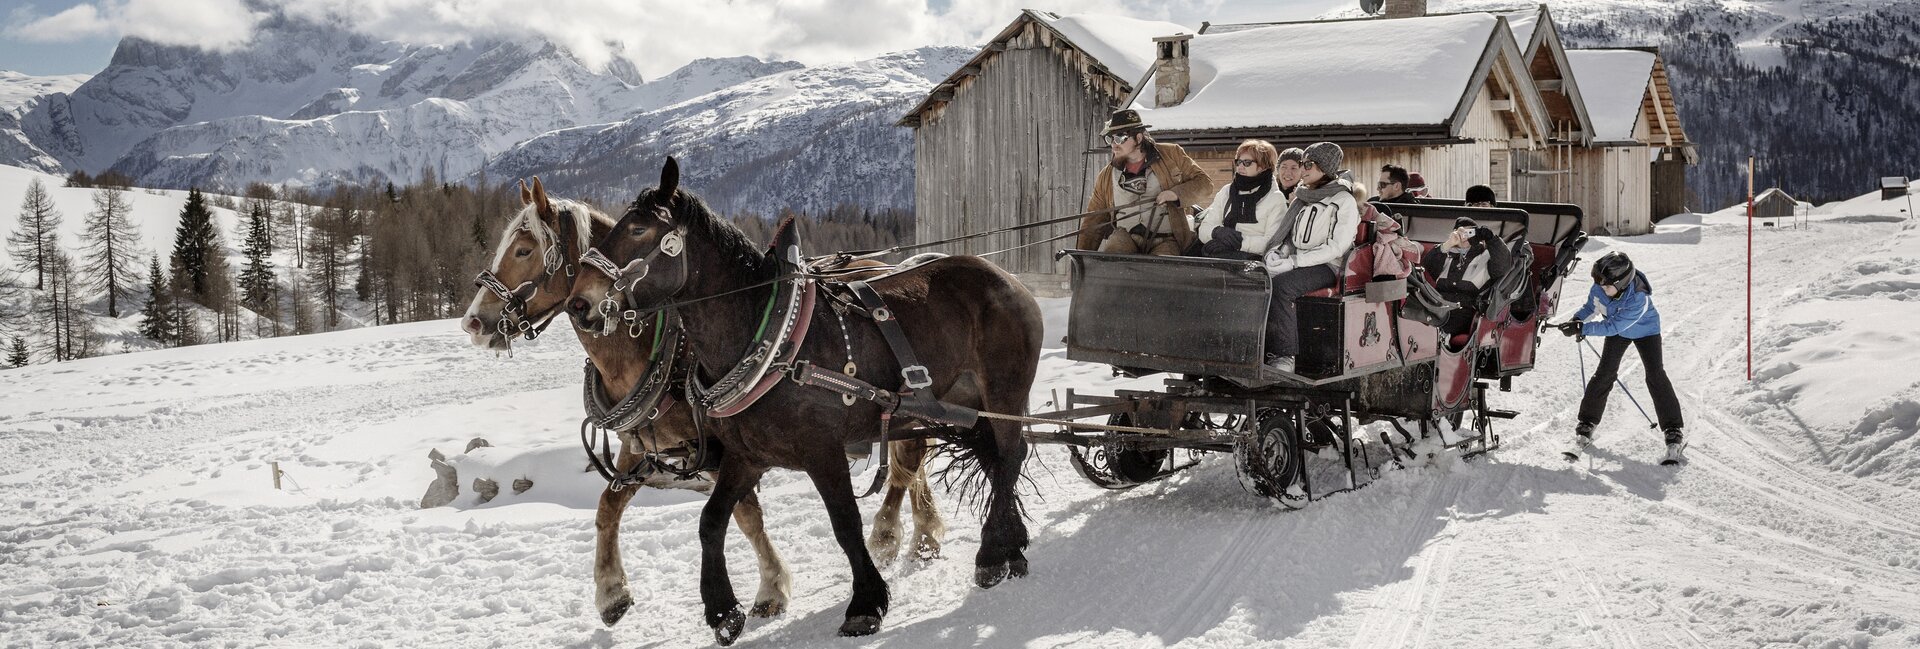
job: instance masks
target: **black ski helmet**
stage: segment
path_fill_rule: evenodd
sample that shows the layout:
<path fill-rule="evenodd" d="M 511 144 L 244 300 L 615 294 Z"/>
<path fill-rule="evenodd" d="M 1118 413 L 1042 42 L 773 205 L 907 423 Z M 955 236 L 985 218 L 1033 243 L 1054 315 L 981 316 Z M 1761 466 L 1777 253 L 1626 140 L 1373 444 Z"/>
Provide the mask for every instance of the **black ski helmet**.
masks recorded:
<path fill-rule="evenodd" d="M 1607 253 L 1593 263 L 1591 274 L 1594 282 L 1606 286 L 1613 286 L 1618 293 L 1624 293 L 1634 280 L 1635 270 L 1633 263 L 1627 255 L 1618 251 Z"/>

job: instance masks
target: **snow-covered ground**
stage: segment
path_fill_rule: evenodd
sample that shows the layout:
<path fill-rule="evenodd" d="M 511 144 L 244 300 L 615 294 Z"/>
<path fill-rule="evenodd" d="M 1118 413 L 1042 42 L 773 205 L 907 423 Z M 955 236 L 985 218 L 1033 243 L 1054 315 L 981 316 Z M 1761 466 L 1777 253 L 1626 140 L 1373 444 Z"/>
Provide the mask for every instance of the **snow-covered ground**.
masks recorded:
<path fill-rule="evenodd" d="M 1624 249 L 1652 276 L 1666 326 L 1667 361 L 1689 420 L 1691 465 L 1657 467 L 1658 440 L 1617 392 L 1590 467 L 1560 460 L 1580 388 L 1574 344 L 1556 336 L 1543 342 L 1538 368 L 1493 398 L 1522 417 L 1499 425 L 1507 446 L 1481 461 L 1388 473 L 1370 487 L 1287 514 L 1242 491 L 1225 457 L 1161 484 L 1115 494 L 1085 484 L 1053 448 L 1029 465 L 1033 576 L 981 592 L 970 585 L 979 524 L 971 509 L 942 494 L 950 530 L 945 558 L 889 569 L 893 607 L 879 636 L 834 638 L 848 591 L 848 573 L 811 486 L 794 473 L 773 472 L 762 490 L 771 535 L 795 571 L 794 602 L 785 617 L 750 621 L 740 646 L 1645 647 L 1884 647 L 1920 645 L 1920 506 L 1913 487 L 1920 351 L 1911 269 L 1920 254 L 1920 231 L 1886 218 L 1817 218 L 1808 229 L 1757 232 L 1755 383 L 1744 380 L 1744 225 L 1715 214 L 1647 237 L 1596 240 L 1585 255 Z M 614 629 L 600 626 L 590 592 L 593 479 L 575 472 L 580 346 L 563 333 L 518 348 L 511 358 L 473 350 L 450 320 L 126 355 L 0 372 L 0 637 L 10 646 L 709 646 L 697 598 L 696 495 L 652 491 L 627 512 L 623 547 L 638 606 Z M 1034 405 L 1053 387 L 1100 391 L 1131 384 L 1047 350 Z M 468 470 L 453 506 L 419 511 L 434 447 Z M 469 486 L 475 476 L 507 482 L 525 473 L 534 488 L 479 505 Z M 736 531 L 728 543 L 736 588 L 751 589 L 753 562 Z M 1639 364 L 1630 356 L 1622 375 L 1644 403 Z M 285 490 L 272 489 L 269 461 L 286 470 Z M 462 456 L 470 437 L 494 444 Z"/>

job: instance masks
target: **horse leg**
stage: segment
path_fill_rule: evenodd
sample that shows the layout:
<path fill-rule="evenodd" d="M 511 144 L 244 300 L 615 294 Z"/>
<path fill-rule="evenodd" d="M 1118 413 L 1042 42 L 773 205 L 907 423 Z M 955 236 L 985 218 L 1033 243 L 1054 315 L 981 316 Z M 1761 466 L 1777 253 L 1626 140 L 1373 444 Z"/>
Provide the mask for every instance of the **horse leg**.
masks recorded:
<path fill-rule="evenodd" d="M 876 564 L 882 568 L 892 564 L 898 554 L 901 542 L 900 525 L 900 509 L 912 477 L 912 473 L 905 456 L 909 447 L 917 447 L 919 439 L 888 442 L 891 459 L 887 467 L 886 495 L 874 518 L 874 527 L 868 537 L 867 546 Z"/>
<path fill-rule="evenodd" d="M 760 575 L 760 586 L 749 614 L 754 617 L 771 617 L 783 614 L 790 600 L 791 578 L 786 565 L 774 547 L 765 531 L 761 508 L 756 495 L 750 491 L 734 506 L 733 519 L 753 547 L 757 557 Z"/>
<path fill-rule="evenodd" d="M 721 468 L 717 472 L 709 500 L 702 510 L 699 522 L 699 538 L 702 550 L 700 587 L 706 621 L 713 630 L 718 644 L 726 647 L 736 641 L 744 627 L 745 618 L 727 574 L 724 546 L 729 516 L 757 482 L 763 470 L 745 465 L 736 453 L 723 456 Z"/>
<path fill-rule="evenodd" d="M 852 475 L 837 447 L 831 454 L 810 463 L 807 473 L 823 500 L 837 541 L 849 559 L 853 578 L 853 596 L 846 610 L 845 619 L 839 630 L 841 636 L 864 636 L 877 632 L 889 605 L 888 585 L 875 566 L 862 540 L 862 520 L 850 480 Z"/>
<path fill-rule="evenodd" d="M 1018 423 L 984 419 L 974 427 L 979 439 L 975 443 L 991 450 L 982 454 L 983 469 L 987 472 L 990 494 L 981 536 L 981 546 L 976 557 L 976 584 L 983 588 L 991 588 L 1007 577 L 1025 577 L 1028 573 L 1028 564 L 1023 552 L 1029 539 L 1016 489 L 1028 450 L 1026 442 Z M 990 401 L 988 409 L 995 412 L 1024 412 L 1024 399 L 1010 404 L 1018 407 L 1003 409 Z"/>
<path fill-rule="evenodd" d="M 909 483 L 915 530 L 915 540 L 914 553 L 916 558 L 923 561 L 930 561 L 939 558 L 946 529 L 944 520 L 937 508 L 927 478 L 926 460 L 932 453 L 932 440 L 922 440 L 916 443 L 912 451 L 902 454 L 902 464 L 911 466 L 911 475 Z M 906 461 L 909 454 L 912 458 L 911 462 Z"/>
<path fill-rule="evenodd" d="M 633 604 L 622 562 L 619 545 L 619 528 L 626 507 L 639 489 L 638 485 L 619 490 L 604 489 L 599 500 L 596 516 L 596 536 L 594 573 L 596 606 L 605 625 L 612 626 L 620 620 Z M 622 471 L 629 470 L 638 457 L 623 451 L 620 458 L 625 461 L 619 465 Z"/>

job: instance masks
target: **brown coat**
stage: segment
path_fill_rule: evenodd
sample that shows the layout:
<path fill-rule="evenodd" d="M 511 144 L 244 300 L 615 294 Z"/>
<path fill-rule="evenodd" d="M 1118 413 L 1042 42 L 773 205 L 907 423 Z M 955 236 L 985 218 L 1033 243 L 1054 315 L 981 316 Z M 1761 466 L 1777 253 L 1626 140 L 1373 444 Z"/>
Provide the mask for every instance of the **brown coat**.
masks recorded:
<path fill-rule="evenodd" d="M 1183 218 L 1172 218 L 1170 226 L 1179 250 L 1184 251 L 1194 243 L 1196 236 L 1180 208 L 1197 205 L 1211 198 L 1216 188 L 1208 174 L 1178 145 L 1165 143 L 1154 143 L 1159 158 L 1150 167 L 1160 186 L 1178 194 L 1179 204 L 1174 211 Z M 1098 250 L 1101 241 L 1111 234 L 1113 214 L 1103 213 L 1085 217 L 1077 241 L 1077 248 L 1083 250 Z M 1114 167 L 1109 165 L 1102 168 L 1095 181 L 1087 208 L 1089 212 L 1108 209 L 1113 206 Z"/>

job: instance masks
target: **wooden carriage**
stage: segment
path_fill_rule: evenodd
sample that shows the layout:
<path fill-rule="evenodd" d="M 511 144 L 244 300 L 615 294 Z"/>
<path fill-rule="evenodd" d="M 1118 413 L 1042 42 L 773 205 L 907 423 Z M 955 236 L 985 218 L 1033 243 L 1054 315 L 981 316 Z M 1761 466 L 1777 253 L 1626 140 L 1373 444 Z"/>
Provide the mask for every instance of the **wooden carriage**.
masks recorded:
<path fill-rule="evenodd" d="M 1561 284 L 1587 237 L 1579 230 L 1581 211 L 1573 205 L 1509 203 L 1499 208 L 1472 208 L 1436 201 L 1415 205 L 1373 205 L 1401 222 L 1403 235 L 1429 249 L 1445 239 L 1458 217 L 1471 217 L 1515 253 L 1508 274 L 1491 279 L 1468 305 L 1439 301 L 1420 268 L 1404 279 L 1372 277 L 1372 228 L 1364 226 L 1336 286 L 1298 300 L 1301 348 L 1293 373 L 1263 365 L 1271 281 L 1257 262 L 1070 251 L 1073 295 L 1066 343 L 1068 359 L 1113 365 L 1117 373 L 1133 376 L 1170 374 L 1161 390 L 1089 395 L 1067 392 L 1055 401 L 1063 409 L 1034 416 L 1058 421 L 1106 418 L 1107 422 L 1031 434 L 1036 441 L 1069 444 L 1076 469 L 1100 486 L 1122 489 L 1157 480 L 1192 465 L 1175 451 L 1233 453 L 1248 487 L 1287 506 L 1299 506 L 1323 495 L 1358 487 L 1384 464 L 1396 464 L 1443 447 L 1471 456 L 1499 446 L 1491 421 L 1517 415 L 1488 406 L 1488 387 L 1510 388 L 1511 378 L 1531 370 L 1542 324 L 1555 311 Z M 1435 310 L 1471 308 L 1477 313 L 1464 331 L 1442 331 Z M 1331 467 L 1309 467 L 1310 460 L 1329 448 L 1341 459 Z M 1359 429 L 1383 421 L 1371 438 Z M 1315 486 L 1341 474 L 1344 484 Z"/>

